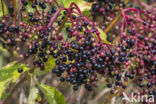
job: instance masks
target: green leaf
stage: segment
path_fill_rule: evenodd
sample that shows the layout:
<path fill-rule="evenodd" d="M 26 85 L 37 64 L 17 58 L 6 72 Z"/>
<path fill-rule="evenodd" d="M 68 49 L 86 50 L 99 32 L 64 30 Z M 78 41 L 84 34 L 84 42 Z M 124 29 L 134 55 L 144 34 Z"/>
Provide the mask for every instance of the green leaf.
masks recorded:
<path fill-rule="evenodd" d="M 12 62 L 3 67 L 2 68 L 0 71 L 0 77 L 1 75 L 0 82 L 0 98 L 2 98 L 2 95 L 7 87 L 11 82 L 16 82 L 16 81 L 20 76 L 20 75 L 26 71 L 30 70 L 29 69 L 25 64 L 19 64 L 15 61 L 13 62 Z M 18 72 L 18 68 L 23 68 L 23 72 L 21 73 Z"/>
<path fill-rule="evenodd" d="M 39 91 L 36 87 L 32 86 L 34 87 L 31 87 L 29 94 L 28 100 L 27 104 L 36 104 L 36 100 L 38 96 L 39 92 Z"/>
<path fill-rule="evenodd" d="M 6 3 L 5 4 L 4 0 L 2 0 L 2 2 L 1 1 L 1 0 L 0 1 L 0 17 L 4 16 L 3 15 L 2 3 L 3 2 L 4 11 L 4 15 L 8 14 L 8 9 Z"/>
<path fill-rule="evenodd" d="M 84 11 L 85 9 L 89 10 L 91 7 L 92 3 L 87 2 L 83 0 L 63 0 L 63 4 L 65 8 L 69 8 L 70 4 L 73 2 L 77 4 L 81 11 Z"/>
<path fill-rule="evenodd" d="M 20 75 L 26 71 L 30 70 L 29 69 L 28 66 L 27 68 L 25 64 L 19 64 L 15 61 L 13 62 L 12 62 L 3 67 L 0 71 L 0 75 L 1 77 L 0 82 L 3 81 L 8 80 L 6 79 L 12 78 L 13 79 L 13 83 L 14 82 L 18 79 Z M 23 72 L 21 73 L 19 73 L 17 69 L 19 68 L 23 68 Z"/>
<path fill-rule="evenodd" d="M 51 56 L 50 55 L 48 61 L 44 64 L 45 68 L 44 71 L 41 71 L 40 68 L 35 69 L 35 74 L 38 76 L 43 75 L 47 73 L 52 70 L 55 65 L 55 58 L 54 58 Z"/>
<path fill-rule="evenodd" d="M 35 13 L 34 12 L 36 11 L 34 10 L 36 9 L 32 8 L 31 4 L 32 6 L 32 1 L 28 1 L 28 5 L 26 7 L 26 11 L 31 12 Z"/>
<path fill-rule="evenodd" d="M 64 97 L 61 92 L 60 92 L 55 88 L 51 87 L 41 83 L 38 83 L 38 85 L 41 90 L 45 96 L 47 100 L 49 103 L 50 104 L 66 104 L 65 98 Z"/>
<path fill-rule="evenodd" d="M 1 82 L 0 83 L 0 100 L 4 100 L 9 94 L 8 93 L 4 93 L 4 92 L 7 88 L 11 82 L 11 78 L 8 79 L 8 80 Z"/>
<path fill-rule="evenodd" d="M 107 36 L 103 30 L 99 28 L 98 29 L 99 33 L 100 31 L 100 36 L 103 42 L 107 44 L 111 44 L 107 41 Z"/>
<path fill-rule="evenodd" d="M 37 99 L 37 101 L 41 101 L 42 100 L 41 95 L 38 94 Z"/>

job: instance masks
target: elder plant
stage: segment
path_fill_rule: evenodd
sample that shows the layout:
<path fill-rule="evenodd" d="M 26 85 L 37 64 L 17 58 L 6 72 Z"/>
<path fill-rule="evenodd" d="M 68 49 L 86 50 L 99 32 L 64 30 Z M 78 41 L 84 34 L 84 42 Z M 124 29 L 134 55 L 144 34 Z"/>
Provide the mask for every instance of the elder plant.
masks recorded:
<path fill-rule="evenodd" d="M 155 97 L 156 93 L 155 85 L 156 85 L 156 32 L 156 9 L 151 5 L 149 5 L 142 1 L 138 2 L 142 7 L 146 7 L 148 9 L 134 8 L 126 5 L 130 1 L 114 0 L 89 0 L 88 2 L 81 0 L 82 1 L 52 0 L 1 0 L 1 10 L 0 14 L 1 18 L 0 23 L 0 38 L 1 48 L 9 53 L 10 57 L 7 65 L 0 70 L 0 85 L 2 89 L 0 89 L 0 96 L 2 103 L 7 104 L 17 89 L 25 80 L 29 80 L 30 91 L 27 100 L 27 104 L 40 104 L 48 102 L 50 104 L 66 104 L 67 100 L 65 100 L 63 94 L 56 89 L 57 85 L 55 86 L 52 81 L 47 85 L 40 81 L 48 74 L 55 77 L 55 81 L 61 83 L 69 83 L 74 91 L 81 92 L 78 102 L 83 104 L 80 100 L 83 95 L 80 89 L 82 89 L 91 93 L 100 87 L 99 81 L 105 84 L 103 90 L 107 90 L 108 96 L 104 97 L 104 104 L 110 103 L 114 98 L 123 96 L 122 93 L 131 90 L 136 90 L 136 92 L 142 95 L 153 96 Z M 107 34 L 111 35 L 115 34 L 115 44 L 107 41 Z M 90 10 L 86 9 L 81 9 L 82 5 L 78 2 L 89 4 Z M 115 24 L 118 28 L 114 34 L 111 29 Z M 95 100 L 87 103 L 95 103 Z M 147 104 L 151 104 L 151 102 L 146 102 Z M 85 12 L 90 13 L 88 16 Z M 127 101 L 123 101 L 128 103 Z"/>

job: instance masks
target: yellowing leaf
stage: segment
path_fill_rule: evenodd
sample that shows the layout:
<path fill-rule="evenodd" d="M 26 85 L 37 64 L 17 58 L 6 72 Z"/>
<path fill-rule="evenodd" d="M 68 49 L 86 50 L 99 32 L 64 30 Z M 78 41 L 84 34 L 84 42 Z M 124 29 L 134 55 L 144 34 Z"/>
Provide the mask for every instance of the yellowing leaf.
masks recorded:
<path fill-rule="evenodd" d="M 107 36 L 103 30 L 99 28 L 98 29 L 99 33 L 100 31 L 100 36 L 103 42 L 107 44 L 111 44 L 107 41 Z"/>
<path fill-rule="evenodd" d="M 38 85 L 41 90 L 45 96 L 47 100 L 49 103 L 50 104 L 66 104 L 65 98 L 64 97 L 61 92 L 60 92 L 56 89 L 54 88 L 41 83 L 38 83 Z"/>
<path fill-rule="evenodd" d="M 19 64 L 15 61 L 11 63 L 10 63 L 5 66 L 0 70 L 0 74 L 2 77 L 0 80 L 0 81 L 5 80 L 8 78 L 12 78 L 13 79 L 13 83 L 14 82 L 18 79 L 20 75 L 26 71 L 30 70 L 29 69 L 28 66 L 27 68 L 25 64 Z M 18 72 L 18 68 L 22 68 L 23 70 L 23 72 L 21 73 Z"/>
<path fill-rule="evenodd" d="M 6 84 L 8 84 L 11 82 L 15 82 L 20 76 L 20 75 L 26 71 L 30 70 L 29 69 L 25 64 L 19 64 L 15 61 L 13 62 L 12 62 L 3 67 L 2 68 L 0 71 L 0 97 L 1 99 L 2 95 L 7 87 Z M 21 73 L 18 72 L 18 68 L 22 68 L 23 70 L 23 72 Z M 9 83 L 8 82 L 9 80 Z"/>
<path fill-rule="evenodd" d="M 82 0 L 82 2 L 78 4 L 78 5 L 80 9 L 82 12 L 88 10 L 89 11 L 93 3 L 90 3 L 83 0 Z M 81 0 L 80 0 L 81 1 Z"/>

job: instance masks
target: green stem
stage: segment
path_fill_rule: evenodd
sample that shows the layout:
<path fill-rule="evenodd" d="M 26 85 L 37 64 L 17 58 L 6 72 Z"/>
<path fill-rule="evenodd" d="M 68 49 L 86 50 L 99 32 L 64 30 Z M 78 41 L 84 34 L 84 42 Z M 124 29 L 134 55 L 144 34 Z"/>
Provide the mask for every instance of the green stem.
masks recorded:
<path fill-rule="evenodd" d="M 64 19 L 62 24 L 59 28 L 56 34 L 57 37 L 58 35 L 62 30 L 68 18 L 69 14 L 67 14 Z"/>
<path fill-rule="evenodd" d="M 0 41 L 6 44 L 8 43 L 4 40 L 5 39 L 0 38 Z"/>
<path fill-rule="evenodd" d="M 2 9 L 3 13 L 3 17 L 4 15 L 4 9 L 3 0 L 1 0 Z"/>

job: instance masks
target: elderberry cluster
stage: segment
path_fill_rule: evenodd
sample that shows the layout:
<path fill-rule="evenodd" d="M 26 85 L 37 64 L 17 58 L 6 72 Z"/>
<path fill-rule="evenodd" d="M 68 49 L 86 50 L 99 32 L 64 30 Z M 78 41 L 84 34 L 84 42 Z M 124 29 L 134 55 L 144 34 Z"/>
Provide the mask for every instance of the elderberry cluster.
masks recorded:
<path fill-rule="evenodd" d="M 122 50 L 127 54 L 125 54 L 129 61 L 125 63 L 128 67 L 129 65 L 131 69 L 126 71 L 124 80 L 127 82 L 128 80 L 128 78 L 137 80 L 134 82 L 138 85 L 139 89 L 139 92 L 144 95 L 146 94 L 149 95 L 155 95 L 155 91 L 156 79 L 155 81 L 156 73 L 156 62 L 155 58 L 156 52 L 156 38 L 155 34 L 156 34 L 154 25 L 155 21 L 153 18 L 154 16 L 155 14 L 150 13 L 147 11 L 143 13 L 147 15 L 145 16 L 148 16 L 147 13 L 148 13 L 153 16 L 149 19 L 146 17 L 146 21 L 139 21 L 137 15 L 134 19 L 133 16 L 132 16 L 125 14 L 124 15 L 124 16 L 128 16 L 131 18 L 127 18 L 126 22 L 127 24 L 127 26 L 123 27 L 127 30 L 126 31 L 124 34 L 121 30 L 121 41 L 120 46 L 122 47 L 121 50 Z M 136 11 L 140 12 L 139 9 L 135 9 Z M 135 27 L 136 25 L 140 25 L 140 27 Z M 140 20 L 142 19 L 141 17 Z"/>
<path fill-rule="evenodd" d="M 156 14 L 152 14 L 149 10 L 145 14 L 149 14 L 151 18 L 149 19 L 144 15 L 144 19 L 140 18 L 143 14 L 137 15 L 133 12 L 139 11 L 138 9 L 130 8 L 134 17 L 125 13 L 129 10 L 127 9 L 121 9 L 122 14 L 123 18 L 123 24 L 121 24 L 121 30 L 120 39 L 118 45 L 114 45 L 105 43 L 101 38 L 96 22 L 91 21 L 86 17 L 83 16 L 79 8 L 74 7 L 75 4 L 71 4 L 69 8 L 63 8 L 57 9 L 57 7 L 49 1 L 41 1 L 35 0 L 28 4 L 28 0 L 22 0 L 22 5 L 18 11 L 18 15 L 15 16 L 15 9 L 13 6 L 9 6 L 9 15 L 5 15 L 0 22 L 0 41 L 4 47 L 10 46 L 18 52 L 21 59 L 29 59 L 33 60 L 34 66 L 39 67 L 44 71 L 46 63 L 49 59 L 51 57 L 55 59 L 55 65 L 52 70 L 60 79 L 63 83 L 65 81 L 72 84 L 74 90 L 78 90 L 79 85 L 85 85 L 86 89 L 90 91 L 97 86 L 98 77 L 99 75 L 105 78 L 107 85 L 107 87 L 112 89 L 111 92 L 112 94 L 117 88 L 121 87 L 125 89 L 127 87 L 126 83 L 130 80 L 134 80 L 134 83 L 139 85 L 141 89 L 142 93 L 153 95 L 155 94 L 156 76 L 156 36 L 155 27 L 156 19 L 155 21 Z M 96 0 L 97 2 L 91 6 L 91 11 L 94 21 L 96 21 L 97 16 L 103 16 L 103 23 L 107 22 L 107 19 L 116 17 L 116 7 L 122 5 L 124 8 L 124 3 L 120 0 Z M 23 69 L 19 68 L 17 72 L 22 73 Z M 31 11 L 27 10 L 29 6 L 33 10 Z M 52 5 L 49 8 L 48 5 Z M 60 12 L 63 10 L 65 12 Z M 142 14 L 144 11 L 141 11 Z M 15 20 L 14 22 L 11 20 Z"/>
<path fill-rule="evenodd" d="M 116 12 L 117 14 L 118 10 L 117 8 L 121 7 L 125 7 L 125 5 L 123 1 L 119 0 L 95 0 L 96 2 L 97 3 L 93 3 L 90 10 L 91 12 L 92 17 L 93 15 L 93 20 L 97 20 L 100 15 L 100 18 L 102 18 L 102 21 L 100 20 L 102 22 L 109 22 L 101 25 L 106 25 L 114 19 L 115 16 L 116 18 Z"/>

